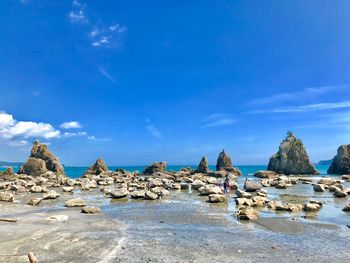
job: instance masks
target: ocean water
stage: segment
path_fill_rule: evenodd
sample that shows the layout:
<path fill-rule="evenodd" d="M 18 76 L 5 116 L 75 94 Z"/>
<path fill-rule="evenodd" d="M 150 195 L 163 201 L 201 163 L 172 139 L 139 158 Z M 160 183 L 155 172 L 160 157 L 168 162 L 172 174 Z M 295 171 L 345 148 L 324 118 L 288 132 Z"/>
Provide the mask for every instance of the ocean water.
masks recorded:
<path fill-rule="evenodd" d="M 261 165 L 239 165 L 237 166 L 241 171 L 244 177 L 250 177 L 256 172 L 260 170 L 266 170 L 267 166 Z M 64 167 L 66 175 L 72 178 L 77 178 L 81 176 L 88 167 L 87 167 L 66 166 Z M 128 171 L 137 171 L 142 172 L 143 170 L 146 166 L 109 166 L 110 171 L 114 171 L 118 168 L 122 168 Z M 168 167 L 167 165 L 167 170 L 178 171 L 182 168 L 185 167 L 190 167 L 195 169 L 198 167 L 195 165 L 190 166 L 182 165 L 169 165 Z M 328 165 L 316 165 L 316 169 L 320 172 L 321 175 L 326 175 L 327 173 Z M 19 167 L 18 166 L 14 166 L 13 168 L 15 172 L 18 171 Z M 215 166 L 209 166 L 210 170 L 215 170 Z M 0 171 L 4 171 L 7 167 L 0 167 Z"/>

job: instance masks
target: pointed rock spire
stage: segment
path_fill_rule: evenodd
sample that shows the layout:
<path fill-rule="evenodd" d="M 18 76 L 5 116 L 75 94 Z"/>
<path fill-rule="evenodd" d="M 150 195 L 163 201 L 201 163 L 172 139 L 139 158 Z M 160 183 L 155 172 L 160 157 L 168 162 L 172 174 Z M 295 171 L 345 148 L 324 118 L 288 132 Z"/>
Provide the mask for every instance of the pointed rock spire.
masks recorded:
<path fill-rule="evenodd" d="M 233 169 L 232 162 L 232 161 L 229 155 L 227 154 L 226 154 L 225 150 L 222 150 L 219 155 L 217 160 L 216 169 L 218 171 L 223 170 L 225 170 L 229 171 Z"/>
<path fill-rule="evenodd" d="M 208 173 L 209 171 L 208 165 L 208 161 L 206 157 L 204 156 L 203 156 L 198 166 L 198 167 L 195 172 L 198 173 Z"/>
<path fill-rule="evenodd" d="M 301 140 L 295 137 L 295 136 L 292 132 L 288 132 L 286 138 L 282 142 L 279 147 L 279 151 L 270 158 L 267 170 L 273 171 L 277 173 L 284 174 L 318 174 L 318 172 L 310 161 L 309 157 Z"/>

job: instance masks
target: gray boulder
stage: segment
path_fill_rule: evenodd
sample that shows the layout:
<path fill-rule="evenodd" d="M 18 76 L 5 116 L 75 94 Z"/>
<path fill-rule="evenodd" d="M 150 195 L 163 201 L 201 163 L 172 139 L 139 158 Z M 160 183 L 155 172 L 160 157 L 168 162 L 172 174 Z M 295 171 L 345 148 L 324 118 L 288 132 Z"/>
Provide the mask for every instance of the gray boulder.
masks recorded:
<path fill-rule="evenodd" d="M 337 153 L 338 154 L 334 157 L 332 162 L 327 172 L 329 174 L 350 174 L 350 144 L 348 145 L 342 145 L 338 148 Z"/>
<path fill-rule="evenodd" d="M 283 140 L 279 147 L 279 151 L 270 158 L 267 170 L 273 171 L 280 174 L 284 174 L 288 175 L 293 174 L 319 174 L 319 172 L 315 169 L 314 165 L 310 162 L 309 157 L 301 140 L 296 138 L 292 132 L 288 132 L 287 138 Z"/>
<path fill-rule="evenodd" d="M 85 206 L 83 207 L 81 212 L 87 214 L 94 214 L 102 212 L 100 211 L 102 210 L 98 207 L 94 206 Z"/>
<path fill-rule="evenodd" d="M 250 181 L 245 181 L 244 186 L 244 190 L 248 192 L 254 192 L 260 190 L 262 188 L 262 184 L 258 182 Z"/>
<path fill-rule="evenodd" d="M 25 174 L 33 176 L 39 176 L 47 171 L 51 171 L 57 174 L 64 174 L 64 169 L 59 160 L 55 155 L 48 150 L 47 145 L 43 144 L 38 141 L 34 141 L 30 156 L 25 164 L 19 169 L 18 174 Z"/>

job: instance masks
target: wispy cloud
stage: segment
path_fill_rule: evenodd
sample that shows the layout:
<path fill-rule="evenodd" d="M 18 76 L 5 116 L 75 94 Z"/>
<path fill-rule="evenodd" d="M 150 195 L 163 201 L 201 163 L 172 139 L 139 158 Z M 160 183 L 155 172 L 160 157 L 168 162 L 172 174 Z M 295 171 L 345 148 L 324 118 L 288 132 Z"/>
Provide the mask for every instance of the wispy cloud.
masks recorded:
<path fill-rule="evenodd" d="M 99 26 L 101 27 L 94 26 L 94 28 L 90 31 L 89 35 L 91 40 L 91 45 L 94 47 L 106 47 L 118 45 L 119 41 L 123 35 L 127 30 L 126 27 L 116 23 L 113 23 L 113 24 L 105 26 Z"/>
<path fill-rule="evenodd" d="M 89 21 L 85 13 L 86 4 L 81 4 L 79 1 L 75 0 L 72 3 L 72 9 L 69 13 L 68 16 L 71 22 L 74 23 L 81 23 L 85 24 L 89 22 Z"/>
<path fill-rule="evenodd" d="M 147 118 L 146 120 L 147 126 L 146 124 L 146 128 L 150 134 L 154 137 L 159 139 L 163 139 L 163 136 L 161 131 L 152 123 L 151 123 L 150 119 Z"/>
<path fill-rule="evenodd" d="M 111 141 L 111 138 L 98 138 L 95 136 L 87 136 L 87 137 L 89 141 L 102 142 L 107 142 Z"/>
<path fill-rule="evenodd" d="M 60 128 L 65 129 L 75 129 L 80 128 L 83 126 L 77 121 L 71 121 L 69 122 L 65 122 L 60 125 Z"/>
<path fill-rule="evenodd" d="M 350 130 L 350 111 L 344 111 L 340 112 L 335 112 L 318 116 L 317 120 L 313 121 L 309 121 L 305 124 L 301 124 L 296 126 L 296 128 L 306 129 L 310 128 L 315 129 L 329 129 L 334 128 L 339 129 L 339 128 L 343 129 Z"/>
<path fill-rule="evenodd" d="M 87 132 L 65 132 L 64 131 L 63 136 L 68 138 L 71 137 L 83 136 L 87 136 Z"/>
<path fill-rule="evenodd" d="M 253 105 L 261 105 L 278 103 L 285 102 L 293 102 L 298 101 L 302 98 L 307 99 L 314 98 L 323 94 L 325 94 L 331 92 L 339 91 L 348 90 L 350 89 L 350 85 L 349 84 L 346 84 L 342 85 L 325 86 L 315 87 L 309 87 L 299 91 L 288 93 L 282 93 L 274 95 L 253 100 L 248 103 L 248 104 Z"/>
<path fill-rule="evenodd" d="M 111 75 L 104 67 L 100 66 L 98 66 L 98 68 L 101 74 L 111 82 L 115 84 L 117 83 L 115 79 Z"/>
<path fill-rule="evenodd" d="M 228 114 L 224 113 L 215 113 L 217 114 L 212 114 L 205 117 L 202 121 L 204 124 L 200 127 L 204 129 L 207 128 L 212 128 L 222 126 L 226 126 L 234 124 L 237 120 L 229 116 Z"/>
<path fill-rule="evenodd" d="M 350 101 L 343 101 L 341 102 L 334 102 L 324 103 L 310 104 L 298 106 L 288 107 L 281 107 L 268 110 L 255 110 L 248 112 L 251 113 L 285 113 L 302 112 L 317 111 L 328 110 L 341 109 L 346 108 L 350 108 Z"/>
<path fill-rule="evenodd" d="M 76 24 L 85 25 L 89 25 L 82 28 L 87 31 L 87 35 L 88 35 L 91 46 L 95 48 L 115 48 L 119 47 L 125 32 L 127 31 L 127 27 L 115 22 L 110 23 L 106 23 L 100 18 L 96 19 L 92 18 L 98 16 L 92 16 L 88 17 L 86 13 L 87 5 L 77 0 L 72 1 L 72 8 L 68 15 L 70 22 Z"/>

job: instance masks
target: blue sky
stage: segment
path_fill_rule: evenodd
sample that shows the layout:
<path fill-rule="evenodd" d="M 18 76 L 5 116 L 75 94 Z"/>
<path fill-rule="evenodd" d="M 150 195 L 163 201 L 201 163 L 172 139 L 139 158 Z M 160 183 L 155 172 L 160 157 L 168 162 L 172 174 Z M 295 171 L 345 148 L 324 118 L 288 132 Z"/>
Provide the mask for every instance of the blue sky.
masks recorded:
<path fill-rule="evenodd" d="M 350 1 L 231 1 L 94 1 L 2 0 L 0 4 L 0 160 L 19 161 L 27 158 L 32 141 L 37 138 L 50 144 L 50 148 L 66 165 L 88 165 L 101 155 L 111 165 L 135 165 L 164 160 L 172 164 L 197 164 L 203 154 L 207 156 L 213 165 L 220 150 L 224 149 L 231 154 L 234 164 L 267 164 L 269 158 L 276 150 L 289 129 L 304 141 L 312 161 L 332 158 L 340 144 L 350 143 Z"/>

